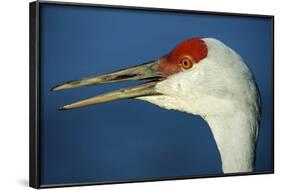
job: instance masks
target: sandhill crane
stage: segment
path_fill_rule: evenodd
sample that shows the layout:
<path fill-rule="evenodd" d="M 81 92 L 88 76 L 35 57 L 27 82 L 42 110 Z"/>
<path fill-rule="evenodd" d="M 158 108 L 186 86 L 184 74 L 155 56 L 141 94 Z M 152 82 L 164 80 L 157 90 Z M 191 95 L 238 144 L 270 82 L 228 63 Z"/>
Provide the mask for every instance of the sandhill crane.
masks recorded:
<path fill-rule="evenodd" d="M 50 90 L 59 90 L 68 89 L 91 85 L 96 85 L 133 80 L 149 80 L 148 82 L 132 87 L 115 91 L 84 100 L 63 106 L 60 110 L 67 110 L 100 103 L 123 99 L 140 99 L 170 110 L 172 109 L 201 116 L 208 124 L 212 132 L 222 160 L 222 169 L 224 173 L 249 172 L 254 170 L 255 152 L 255 146 L 257 141 L 260 121 L 260 99 L 257 87 L 252 74 L 240 56 L 233 50 L 220 41 L 212 38 L 193 38 L 183 42 L 178 45 L 168 54 L 163 56 L 159 59 L 111 73 L 69 82 L 59 85 Z"/>

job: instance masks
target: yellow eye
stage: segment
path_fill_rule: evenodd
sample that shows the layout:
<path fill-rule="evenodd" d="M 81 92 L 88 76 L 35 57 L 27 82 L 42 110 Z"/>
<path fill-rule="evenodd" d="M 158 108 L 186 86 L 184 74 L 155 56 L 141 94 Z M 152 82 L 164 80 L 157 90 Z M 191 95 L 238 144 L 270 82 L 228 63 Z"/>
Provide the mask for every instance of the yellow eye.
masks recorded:
<path fill-rule="evenodd" d="M 185 57 L 181 59 L 179 64 L 180 64 L 181 67 L 185 69 L 189 69 L 192 68 L 193 64 L 193 63 L 189 57 Z"/>

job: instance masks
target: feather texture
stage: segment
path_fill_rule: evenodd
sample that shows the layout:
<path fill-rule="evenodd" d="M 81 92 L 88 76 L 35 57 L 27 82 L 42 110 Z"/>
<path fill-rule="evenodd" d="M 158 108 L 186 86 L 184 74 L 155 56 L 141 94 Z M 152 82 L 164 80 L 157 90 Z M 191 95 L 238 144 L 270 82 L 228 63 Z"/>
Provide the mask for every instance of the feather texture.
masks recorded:
<path fill-rule="evenodd" d="M 248 172 L 254 170 L 255 146 L 258 135 L 260 116 L 260 99 L 257 87 L 251 72 L 242 59 L 236 52 L 218 40 L 210 38 L 205 38 L 204 41 L 208 49 L 208 55 L 197 64 L 190 69 L 172 75 L 167 79 L 160 82 L 155 87 L 157 91 L 164 95 L 156 96 L 147 96 L 138 98 L 157 105 L 166 109 L 171 109 L 198 115 L 205 119 L 211 129 L 220 153 L 222 162 L 223 173 Z"/>

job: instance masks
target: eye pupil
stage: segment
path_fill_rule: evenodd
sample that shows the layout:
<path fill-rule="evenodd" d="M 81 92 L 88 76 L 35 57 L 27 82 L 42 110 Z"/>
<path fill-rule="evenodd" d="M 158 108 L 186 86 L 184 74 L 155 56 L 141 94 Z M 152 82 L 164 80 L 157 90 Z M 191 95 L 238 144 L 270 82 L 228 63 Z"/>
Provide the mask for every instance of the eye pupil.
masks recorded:
<path fill-rule="evenodd" d="M 185 69 L 190 69 L 193 65 L 192 61 L 188 58 L 184 57 L 186 58 L 184 58 L 180 61 L 180 65 Z"/>

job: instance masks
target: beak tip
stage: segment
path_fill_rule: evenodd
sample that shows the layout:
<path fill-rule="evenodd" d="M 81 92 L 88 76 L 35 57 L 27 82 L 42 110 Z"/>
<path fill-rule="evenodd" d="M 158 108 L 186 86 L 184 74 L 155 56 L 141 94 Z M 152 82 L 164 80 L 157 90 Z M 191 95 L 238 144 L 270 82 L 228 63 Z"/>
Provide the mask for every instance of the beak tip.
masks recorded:
<path fill-rule="evenodd" d="M 67 110 L 65 107 L 61 107 L 57 108 L 58 111 L 62 111 Z"/>
<path fill-rule="evenodd" d="M 55 86 L 51 88 L 50 87 L 49 91 L 56 91 L 58 86 Z"/>

